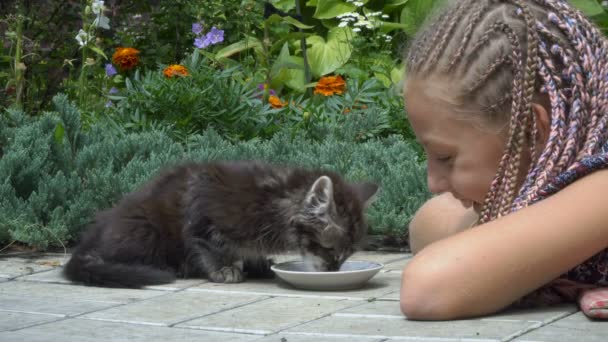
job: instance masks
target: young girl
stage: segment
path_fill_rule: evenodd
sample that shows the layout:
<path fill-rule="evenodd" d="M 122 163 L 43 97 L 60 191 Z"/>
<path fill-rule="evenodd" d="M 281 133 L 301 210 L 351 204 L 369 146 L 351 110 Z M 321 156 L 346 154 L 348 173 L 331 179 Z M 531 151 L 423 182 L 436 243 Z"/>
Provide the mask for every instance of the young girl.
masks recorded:
<path fill-rule="evenodd" d="M 452 2 L 420 32 L 409 49 L 404 94 L 408 118 L 427 155 L 429 189 L 439 195 L 428 201 L 416 214 L 410 226 L 410 241 L 415 256 L 402 272 L 401 309 L 409 319 L 456 319 L 493 313 L 513 304 L 547 304 L 574 300 L 582 288 L 608 286 L 608 172 L 608 84 L 608 42 L 599 30 L 564 0 L 463 0 Z"/>

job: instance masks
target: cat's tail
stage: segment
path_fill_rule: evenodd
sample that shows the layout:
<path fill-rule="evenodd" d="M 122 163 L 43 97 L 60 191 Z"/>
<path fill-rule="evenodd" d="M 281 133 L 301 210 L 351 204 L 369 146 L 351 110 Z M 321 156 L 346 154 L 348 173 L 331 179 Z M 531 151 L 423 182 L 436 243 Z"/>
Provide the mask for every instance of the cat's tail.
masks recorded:
<path fill-rule="evenodd" d="M 63 273 L 66 278 L 74 282 L 94 286 L 126 288 L 140 288 L 147 285 L 154 285 L 170 283 L 175 280 L 175 274 L 168 270 L 164 270 L 147 265 L 136 264 L 116 263 L 103 260 L 100 256 L 89 254 L 82 255 L 75 252 L 64 268 Z"/>

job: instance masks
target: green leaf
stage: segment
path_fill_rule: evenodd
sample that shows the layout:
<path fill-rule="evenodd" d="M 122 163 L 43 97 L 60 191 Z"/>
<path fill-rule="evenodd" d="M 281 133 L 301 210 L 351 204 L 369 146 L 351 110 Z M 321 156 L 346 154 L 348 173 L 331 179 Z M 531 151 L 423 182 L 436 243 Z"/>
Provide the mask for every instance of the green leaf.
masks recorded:
<path fill-rule="evenodd" d="M 382 12 L 386 13 L 390 13 L 390 12 L 400 8 L 410 0 L 388 0 L 383 2 L 383 7 Z"/>
<path fill-rule="evenodd" d="M 61 144 L 63 143 L 63 139 L 65 135 L 65 129 L 62 123 L 57 123 L 54 133 L 54 138 L 56 143 Z"/>
<path fill-rule="evenodd" d="M 313 17 L 319 19 L 329 19 L 337 17 L 337 16 L 345 13 L 352 12 L 357 8 L 355 5 L 339 0 L 317 0 L 316 9 Z"/>
<path fill-rule="evenodd" d="M 232 44 L 223 48 L 216 53 L 216 58 L 226 58 L 237 53 L 244 51 L 251 48 L 256 49 L 262 50 L 262 44 L 257 38 L 251 37 L 246 37 L 246 38 L 238 42 Z"/>
<path fill-rule="evenodd" d="M 429 14 L 433 12 L 435 8 L 444 4 L 445 0 L 409 0 L 402 9 L 400 20 L 401 24 L 405 25 L 404 31 L 411 36 L 415 34 L 423 23 Z"/>
<path fill-rule="evenodd" d="M 306 90 L 305 85 L 305 73 L 302 67 L 301 69 L 284 69 L 287 76 L 287 80 L 285 83 L 288 87 L 298 92 L 302 93 Z M 290 56 L 289 61 L 292 63 L 302 65 L 304 64 L 302 57 Z"/>
<path fill-rule="evenodd" d="M 570 0 L 570 3 L 577 8 L 584 14 L 589 17 L 602 14 L 605 12 L 604 8 L 595 0 Z"/>
<path fill-rule="evenodd" d="M 103 57 L 106 61 L 108 59 L 104 52 L 99 48 L 96 46 L 89 46 L 90 49 L 98 55 Z"/>
<path fill-rule="evenodd" d="M 350 58 L 353 49 L 349 39 L 352 39 L 353 34 L 351 29 L 347 27 L 342 28 L 336 27 L 329 30 L 326 42 L 322 37 L 315 35 L 308 38 L 307 43 L 310 47 L 307 52 L 308 60 L 313 77 L 319 77 L 331 73 L 346 63 Z"/>
<path fill-rule="evenodd" d="M 277 14 L 272 14 L 272 15 L 268 17 L 265 21 L 266 23 L 270 25 L 282 22 L 287 23 L 299 28 L 304 29 L 309 29 L 314 28 L 314 26 L 306 25 L 302 23 L 296 19 L 292 17 L 286 16 L 288 17 L 283 17 Z"/>
<path fill-rule="evenodd" d="M 302 23 L 296 19 L 292 17 L 283 17 L 283 21 L 292 25 L 298 28 L 303 29 L 310 29 L 314 28 L 314 26 L 308 25 L 306 25 Z"/>
<path fill-rule="evenodd" d="M 272 5 L 276 8 L 281 10 L 285 12 L 287 12 L 295 8 L 295 1 L 299 1 L 297 0 L 271 0 Z"/>

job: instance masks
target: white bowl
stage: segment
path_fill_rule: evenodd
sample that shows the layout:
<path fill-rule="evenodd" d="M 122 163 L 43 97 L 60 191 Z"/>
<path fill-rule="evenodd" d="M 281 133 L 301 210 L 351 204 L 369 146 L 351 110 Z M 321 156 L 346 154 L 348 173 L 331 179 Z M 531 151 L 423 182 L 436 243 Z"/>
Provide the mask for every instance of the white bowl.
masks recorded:
<path fill-rule="evenodd" d="M 271 268 L 277 276 L 289 284 L 299 289 L 332 291 L 341 290 L 349 290 L 361 287 L 374 276 L 385 266 L 381 263 L 366 261 L 346 261 L 341 267 L 339 271 L 327 272 L 322 272 L 308 271 L 306 266 L 303 261 L 292 261 L 273 265 Z"/>

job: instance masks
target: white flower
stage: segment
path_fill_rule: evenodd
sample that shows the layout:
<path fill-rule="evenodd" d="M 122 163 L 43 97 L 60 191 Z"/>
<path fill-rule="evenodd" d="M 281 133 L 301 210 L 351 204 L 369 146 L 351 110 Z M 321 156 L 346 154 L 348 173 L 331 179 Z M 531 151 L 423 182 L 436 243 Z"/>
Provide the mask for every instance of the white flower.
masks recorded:
<path fill-rule="evenodd" d="M 358 7 L 360 7 L 364 5 L 364 3 L 359 1 L 354 1 L 353 4 L 354 5 Z"/>
<path fill-rule="evenodd" d="M 96 15 L 96 18 L 93 23 L 93 26 L 98 27 L 100 27 L 106 29 L 110 29 L 109 24 L 109 18 L 104 15 L 103 13 L 105 9 L 104 2 L 105 1 L 97 0 L 93 0 L 91 7 L 92 12 Z"/>
<path fill-rule="evenodd" d="M 360 28 L 356 27 L 357 28 L 353 28 L 353 32 L 359 32 L 362 30 Z"/>
<path fill-rule="evenodd" d="M 348 25 L 348 21 L 343 21 L 337 26 L 340 27 L 346 27 Z"/>
<path fill-rule="evenodd" d="M 385 19 L 389 18 L 389 15 L 385 14 L 382 14 L 381 18 Z"/>
<path fill-rule="evenodd" d="M 98 15 L 96 19 L 94 20 L 93 25 L 96 27 L 100 27 L 106 29 L 110 29 L 109 24 L 109 18 L 103 15 Z"/>
<path fill-rule="evenodd" d="M 92 12 L 97 15 L 103 14 L 102 13 L 105 8 L 104 5 L 104 1 L 97 0 L 93 0 L 93 2 L 91 6 Z"/>
<path fill-rule="evenodd" d="M 81 28 L 75 38 L 78 42 L 80 46 L 84 46 L 89 42 L 90 38 L 88 34 L 82 29 Z"/>

